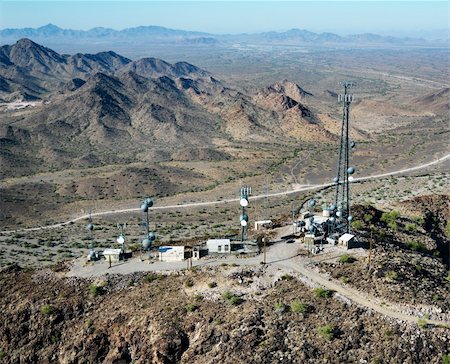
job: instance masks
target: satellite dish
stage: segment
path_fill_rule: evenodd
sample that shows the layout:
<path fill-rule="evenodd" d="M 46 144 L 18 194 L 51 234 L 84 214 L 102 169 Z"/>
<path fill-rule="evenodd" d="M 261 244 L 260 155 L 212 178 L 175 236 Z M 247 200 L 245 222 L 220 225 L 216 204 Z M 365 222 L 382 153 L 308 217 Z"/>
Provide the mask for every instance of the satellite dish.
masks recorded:
<path fill-rule="evenodd" d="M 313 207 L 316 205 L 316 201 L 313 199 L 312 198 L 309 202 L 309 204 L 312 208 Z"/>
<path fill-rule="evenodd" d="M 248 205 L 248 200 L 244 198 L 240 199 L 240 205 L 243 207 L 247 207 Z"/>
<path fill-rule="evenodd" d="M 156 234 L 153 232 L 149 232 L 148 237 L 148 238 L 150 241 L 154 241 L 156 238 Z"/>
<path fill-rule="evenodd" d="M 342 210 L 341 212 L 340 210 L 336 212 L 336 216 L 341 217 L 342 215 Z"/>
<path fill-rule="evenodd" d="M 354 177 L 353 176 L 349 176 L 348 181 L 350 181 L 350 182 L 354 180 Z"/>
<path fill-rule="evenodd" d="M 87 229 L 91 231 L 94 229 L 94 225 L 91 223 L 90 222 L 87 226 Z"/>
<path fill-rule="evenodd" d="M 152 207 L 153 205 L 153 200 L 150 198 L 146 198 L 148 199 L 145 199 L 144 203 L 149 207 Z"/>
<path fill-rule="evenodd" d="M 245 220 L 241 220 L 240 223 L 242 227 L 246 227 L 247 225 L 247 221 Z"/>
<path fill-rule="evenodd" d="M 347 218 L 348 221 L 352 221 L 353 219 L 353 218 L 350 214 Z"/>
<path fill-rule="evenodd" d="M 140 208 L 143 212 L 147 212 L 148 210 L 148 205 L 146 203 L 142 203 L 144 204 L 141 204 Z"/>
<path fill-rule="evenodd" d="M 356 142 L 355 141 L 351 141 L 350 143 L 350 147 L 353 148 L 355 148 L 356 144 Z"/>
<path fill-rule="evenodd" d="M 151 241 L 148 239 L 144 239 L 142 242 L 142 246 L 144 250 L 148 250 L 149 249 L 151 245 Z"/>
<path fill-rule="evenodd" d="M 334 183 L 338 183 L 339 180 L 338 177 L 334 177 L 333 180 Z"/>
<path fill-rule="evenodd" d="M 355 168 L 354 167 L 350 167 L 347 169 L 347 173 L 349 174 L 353 174 L 355 172 Z"/>
<path fill-rule="evenodd" d="M 125 241 L 124 237 L 121 235 L 117 238 L 117 242 L 120 244 L 123 244 Z"/>

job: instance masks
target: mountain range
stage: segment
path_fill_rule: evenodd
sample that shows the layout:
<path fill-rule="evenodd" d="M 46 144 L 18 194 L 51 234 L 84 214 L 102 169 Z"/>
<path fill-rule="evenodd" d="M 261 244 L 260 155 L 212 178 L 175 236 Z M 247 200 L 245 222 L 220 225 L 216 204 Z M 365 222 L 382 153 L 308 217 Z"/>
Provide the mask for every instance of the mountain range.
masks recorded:
<path fill-rule="evenodd" d="M 103 45 L 119 41 L 145 42 L 149 44 L 169 43 L 173 46 L 181 45 L 204 46 L 228 46 L 237 42 L 242 43 L 260 44 L 291 45 L 300 44 L 312 46 L 343 45 L 369 45 L 373 46 L 402 45 L 439 45 L 448 46 L 448 40 L 441 40 L 429 41 L 418 38 L 401 38 L 368 33 L 343 36 L 328 32 L 316 33 L 301 29 L 293 29 L 283 32 L 268 32 L 249 34 L 217 34 L 171 29 L 158 26 L 142 26 L 120 30 L 98 27 L 87 30 L 64 29 L 52 24 L 49 24 L 38 28 L 4 29 L 0 31 L 0 43 L 14 42 L 25 37 L 34 39 L 41 42 L 51 42 L 60 41 L 81 42 L 87 40 L 101 41 Z"/>
<path fill-rule="evenodd" d="M 256 142 L 268 142 L 279 139 L 329 141 L 336 139 L 333 125 L 322 121 L 314 111 L 315 96 L 294 83 L 284 80 L 250 94 L 231 88 L 208 72 L 186 62 L 169 63 L 157 58 L 145 58 L 133 61 L 113 52 L 102 52 L 95 54 L 62 55 L 27 39 L 21 39 L 17 43 L 0 47 L 0 92 L 2 120 L 0 128 L 2 175 L 20 174 L 48 166 L 59 169 L 80 166 L 94 166 L 109 163 L 129 163 L 133 161 L 164 160 L 183 158 L 225 159 L 229 157 L 226 151 L 217 146 L 217 140 Z M 8 110 L 22 103 L 29 105 L 24 109 Z"/>

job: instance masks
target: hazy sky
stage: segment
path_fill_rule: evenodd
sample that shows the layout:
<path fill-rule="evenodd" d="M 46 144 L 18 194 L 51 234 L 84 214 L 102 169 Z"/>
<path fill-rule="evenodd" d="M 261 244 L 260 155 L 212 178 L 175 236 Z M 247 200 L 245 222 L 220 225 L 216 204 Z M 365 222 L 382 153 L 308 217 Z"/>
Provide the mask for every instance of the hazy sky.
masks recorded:
<path fill-rule="evenodd" d="M 0 29 L 5 28 L 37 27 L 50 23 L 66 28 L 79 29 L 88 29 L 98 26 L 109 27 L 117 29 L 142 25 L 158 25 L 172 28 L 219 33 L 255 32 L 272 30 L 281 31 L 293 28 L 301 28 L 313 31 L 332 31 L 342 34 L 360 32 L 373 32 L 383 34 L 418 34 L 422 31 L 444 30 L 449 28 L 449 1 L 443 1 L 277 1 L 100 1 L 55 1 L 51 2 L 37 1 L 0 1 Z"/>

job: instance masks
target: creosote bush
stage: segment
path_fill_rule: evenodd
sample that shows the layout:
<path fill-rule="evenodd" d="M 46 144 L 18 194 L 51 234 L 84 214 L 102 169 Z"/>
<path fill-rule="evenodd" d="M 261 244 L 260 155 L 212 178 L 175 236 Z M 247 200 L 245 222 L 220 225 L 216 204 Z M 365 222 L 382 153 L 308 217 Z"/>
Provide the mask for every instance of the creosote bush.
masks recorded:
<path fill-rule="evenodd" d="M 306 304 L 305 304 L 298 300 L 294 300 L 290 305 L 291 311 L 294 313 L 300 313 L 304 314 L 310 311 L 310 306 Z"/>
<path fill-rule="evenodd" d="M 198 309 L 199 306 L 198 305 L 194 303 L 189 303 L 191 304 L 186 305 L 186 308 L 187 312 L 192 312 Z"/>
<path fill-rule="evenodd" d="M 353 257 L 347 254 L 343 254 L 340 258 L 340 260 L 339 258 L 340 263 L 346 264 L 344 263 L 353 263 L 356 259 Z"/>
<path fill-rule="evenodd" d="M 91 284 L 89 287 L 89 291 L 90 293 L 93 297 L 97 297 L 100 294 L 101 288 L 95 284 Z"/>
<path fill-rule="evenodd" d="M 319 287 L 318 287 L 314 289 L 314 293 L 316 297 L 323 298 L 327 298 L 331 296 L 332 295 L 332 291 Z"/>
<path fill-rule="evenodd" d="M 48 316 L 52 314 L 54 311 L 54 309 L 52 305 L 48 304 L 45 305 L 41 307 L 41 312 L 46 315 Z"/>
<path fill-rule="evenodd" d="M 394 271 L 387 271 L 385 275 L 386 279 L 390 281 L 394 281 L 398 279 L 398 273 Z"/>
<path fill-rule="evenodd" d="M 328 324 L 323 326 L 318 327 L 317 331 L 320 336 L 329 341 L 331 341 L 334 337 L 334 327 Z"/>

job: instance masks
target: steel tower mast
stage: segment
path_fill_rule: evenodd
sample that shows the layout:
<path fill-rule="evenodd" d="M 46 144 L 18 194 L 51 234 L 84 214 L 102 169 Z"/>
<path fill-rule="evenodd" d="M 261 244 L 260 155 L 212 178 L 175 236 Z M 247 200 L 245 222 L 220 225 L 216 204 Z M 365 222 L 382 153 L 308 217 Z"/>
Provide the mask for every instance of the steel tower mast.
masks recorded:
<path fill-rule="evenodd" d="M 335 200 L 335 207 L 337 208 L 336 217 L 336 222 L 335 229 L 341 232 L 349 232 L 350 228 L 350 223 L 352 218 L 350 214 L 350 201 L 349 176 L 355 172 L 355 168 L 349 166 L 349 159 L 350 149 L 355 146 L 355 142 L 350 142 L 349 135 L 349 122 L 350 106 L 353 100 L 353 95 L 349 93 L 349 89 L 356 84 L 350 81 L 346 81 L 341 83 L 344 88 L 344 93 L 338 95 L 338 102 L 343 102 L 343 112 L 341 128 L 340 141 L 339 158 L 337 168 L 337 174 L 334 180 L 336 185 Z"/>

